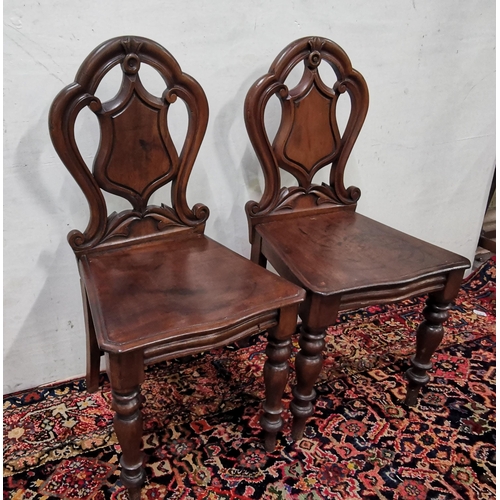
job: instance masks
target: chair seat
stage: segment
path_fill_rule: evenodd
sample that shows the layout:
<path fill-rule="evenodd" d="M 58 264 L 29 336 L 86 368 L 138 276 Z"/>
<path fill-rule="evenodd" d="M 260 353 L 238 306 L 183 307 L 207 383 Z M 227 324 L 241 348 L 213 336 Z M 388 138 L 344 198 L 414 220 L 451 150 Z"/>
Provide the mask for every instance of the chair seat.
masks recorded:
<path fill-rule="evenodd" d="M 80 267 L 81 275 L 88 294 L 89 305 L 94 319 L 97 337 L 100 349 L 112 352 L 123 352 L 139 347 L 148 347 L 163 343 L 190 339 L 194 336 L 203 334 L 207 337 L 237 324 L 242 324 L 271 311 L 277 319 L 278 308 L 300 302 L 305 294 L 302 289 L 273 274 L 205 236 L 201 234 L 191 234 L 175 239 L 155 241 L 99 251 L 82 256 Z"/>
<path fill-rule="evenodd" d="M 323 295 L 342 294 L 383 287 L 391 287 L 407 284 L 415 280 L 458 269 L 464 269 L 470 266 L 469 261 L 463 257 L 389 227 L 376 221 L 350 210 L 340 210 L 332 212 L 294 218 L 287 218 L 257 225 L 256 230 L 261 236 L 263 241 L 262 252 L 280 273 L 314 293 Z"/>

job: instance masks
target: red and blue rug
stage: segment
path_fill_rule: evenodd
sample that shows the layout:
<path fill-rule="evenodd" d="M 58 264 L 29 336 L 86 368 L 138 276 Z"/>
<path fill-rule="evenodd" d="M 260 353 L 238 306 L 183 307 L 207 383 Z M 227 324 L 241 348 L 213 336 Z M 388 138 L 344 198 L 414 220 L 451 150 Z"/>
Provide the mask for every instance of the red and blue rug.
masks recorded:
<path fill-rule="evenodd" d="M 290 440 L 289 386 L 284 430 L 274 453 L 266 453 L 262 447 L 259 420 L 263 390 L 262 369 L 265 358 L 265 336 L 254 337 L 249 348 L 222 348 L 195 357 L 188 362 L 172 361 L 148 368 L 143 388 L 145 465 L 148 479 L 142 493 L 145 499 L 378 499 L 494 499 L 495 491 L 495 263 L 492 259 L 465 281 L 446 327 L 446 337 L 435 356 L 431 379 L 416 407 L 409 409 L 401 405 L 405 392 L 404 373 L 414 346 L 415 331 L 422 318 L 423 301 L 422 297 L 387 306 L 372 307 L 343 314 L 328 332 L 325 366 L 317 390 L 316 412 L 307 425 L 304 439 L 296 443 Z M 126 499 L 125 490 L 119 479 L 119 446 L 113 432 L 109 382 L 102 374 L 103 391 L 87 395 L 83 379 L 4 396 L 4 499 Z"/>

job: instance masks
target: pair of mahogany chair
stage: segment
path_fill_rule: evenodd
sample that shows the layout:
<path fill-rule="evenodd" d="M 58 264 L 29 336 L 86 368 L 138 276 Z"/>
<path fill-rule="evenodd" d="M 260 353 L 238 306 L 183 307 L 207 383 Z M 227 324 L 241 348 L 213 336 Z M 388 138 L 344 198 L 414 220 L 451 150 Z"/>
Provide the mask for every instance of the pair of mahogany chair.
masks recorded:
<path fill-rule="evenodd" d="M 443 337 L 443 326 L 469 260 L 388 227 L 355 212 L 360 189 L 343 185 L 344 167 L 364 120 L 369 103 L 366 83 L 339 46 L 324 38 L 305 37 L 292 43 L 279 54 L 266 74 L 251 87 L 245 103 L 245 124 L 264 173 L 265 187 L 260 202 L 247 202 L 246 209 L 250 228 L 251 262 L 204 235 L 209 209 L 199 203 L 190 208 L 186 198 L 187 183 L 208 123 L 208 102 L 200 85 L 183 71 L 169 52 L 148 38 L 116 37 L 97 47 L 81 65 L 74 82 L 61 91 L 50 108 L 50 132 L 55 149 L 85 194 L 91 214 L 86 231 L 71 230 L 67 238 L 76 256 L 80 274 L 87 335 L 87 390 L 98 391 L 100 359 L 104 353 L 111 386 L 115 430 L 122 449 L 121 478 L 132 498 L 138 498 L 145 476 L 141 446 L 142 431 L 140 386 L 144 376 L 144 365 L 200 352 L 241 340 L 257 332 L 268 331 L 267 360 L 264 367 L 265 396 L 262 421 L 265 450 L 274 451 L 278 431 L 282 428 L 282 397 L 288 376 L 291 339 L 301 315 L 300 348 L 296 361 L 297 384 L 293 389 L 293 439 L 301 438 L 307 418 L 313 414 L 314 385 L 321 371 L 325 329 L 335 323 L 338 311 L 398 300 L 428 292 L 423 322 L 418 329 L 416 352 L 406 376 L 409 382 L 406 403 L 414 406 L 420 388 L 427 383 L 431 357 Z M 76 118 L 85 106 L 96 114 L 100 127 L 100 142 L 91 173 L 78 150 L 74 132 Z M 175 148 L 167 123 L 169 107 L 177 98 L 183 100 L 188 110 L 187 134 L 181 151 Z M 116 97 L 103 103 L 94 94 L 103 77 L 116 65 L 121 65 L 123 79 Z M 281 100 L 281 122 L 272 144 L 264 123 L 265 106 L 273 95 Z M 162 77 L 166 88 L 161 96 L 153 96 L 144 87 L 139 76 L 141 65 L 151 65 Z M 336 118 L 336 102 L 344 91 L 350 96 L 351 110 L 345 131 L 341 135 Z M 102 190 L 129 200 L 132 208 L 109 215 Z M 153 192 L 171 181 L 171 206 L 147 204 Z M 336 73 L 337 82 L 330 88 L 322 80 L 317 66 L 328 63 Z M 303 75 L 296 88 L 289 89 L 285 82 L 292 69 L 303 62 Z M 313 184 L 314 175 L 325 165 L 331 165 L 330 184 Z M 296 178 L 297 186 L 281 188 L 280 168 Z M 281 277 L 264 269 L 268 260 Z"/>

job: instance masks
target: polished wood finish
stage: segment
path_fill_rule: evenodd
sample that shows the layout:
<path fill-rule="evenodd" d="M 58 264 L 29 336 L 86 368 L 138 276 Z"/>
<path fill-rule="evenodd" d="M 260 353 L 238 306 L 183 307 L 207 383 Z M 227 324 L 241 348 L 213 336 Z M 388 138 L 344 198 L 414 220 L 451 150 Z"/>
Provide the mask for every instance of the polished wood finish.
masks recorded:
<path fill-rule="evenodd" d="M 266 75 L 256 81 L 249 91 L 245 103 L 245 121 L 248 133 L 264 173 L 265 185 L 261 200 L 246 203 L 253 262 L 265 267 L 268 260 L 282 277 L 306 289 L 306 299 L 301 306 L 300 351 L 296 358 L 297 384 L 293 389 L 294 399 L 291 406 L 294 417 L 292 433 L 296 440 L 302 436 L 307 418 L 313 413 L 314 385 L 321 371 L 325 329 L 334 324 L 339 311 L 399 300 L 426 293 L 430 294 L 424 314 L 425 320 L 418 329 L 416 353 L 407 374 L 409 385 L 406 403 L 414 406 L 420 388 L 429 380 L 430 359 L 442 339 L 444 322 L 452 302 L 458 292 L 464 270 L 471 265 L 467 259 L 391 228 L 355 212 L 361 192 L 356 186 L 345 187 L 343 177 L 347 160 L 363 124 L 368 108 L 368 90 L 365 80 L 352 66 L 347 54 L 333 41 L 317 37 L 306 37 L 291 43 L 276 58 Z M 267 135 L 264 118 L 267 104 L 273 95 L 281 101 L 281 121 L 274 140 Z M 337 101 L 344 92 L 350 97 L 351 109 L 345 130 L 341 135 L 336 116 Z M 287 87 L 287 77 L 297 64 L 303 64 L 302 78 L 295 88 Z M 321 76 L 321 65 L 330 65 L 338 79 L 332 87 L 327 86 Z M 312 181 L 316 172 L 330 164 L 330 184 L 317 185 Z M 298 183 L 294 186 L 281 186 L 281 168 L 293 175 Z"/>
<path fill-rule="evenodd" d="M 287 303 L 282 299 L 301 295 L 296 287 L 291 288 L 286 280 L 280 279 L 202 234 L 190 233 L 180 238 L 151 241 L 145 244 L 113 248 L 87 254 L 80 258 L 80 273 L 85 283 L 90 303 L 94 304 L 93 317 L 99 346 L 106 351 L 125 352 L 142 347 L 147 341 L 146 358 L 175 353 L 176 357 L 213 346 L 215 342 L 225 342 L 221 332 L 231 326 L 231 332 L 225 332 L 233 338 L 243 336 L 251 326 L 275 319 L 277 310 Z"/>
<path fill-rule="evenodd" d="M 90 208 L 90 220 L 85 231 L 72 230 L 67 238 L 77 258 L 81 281 L 87 337 L 87 387 L 90 392 L 98 390 L 100 357 L 104 353 L 112 390 L 115 431 L 122 449 L 121 478 L 131 498 L 138 498 L 145 476 L 141 449 L 142 427 L 140 387 L 144 377 L 144 365 L 196 353 L 231 343 L 265 330 L 269 332 L 264 378 L 266 390 L 262 421 L 265 449 L 274 450 L 277 434 L 283 425 L 281 400 L 288 375 L 288 363 L 299 304 L 305 297 L 304 290 L 233 252 L 204 235 L 204 227 L 209 214 L 208 208 L 200 203 L 189 208 L 186 198 L 187 182 L 208 123 L 208 104 L 201 86 L 182 71 L 170 53 L 153 41 L 139 37 L 120 37 L 109 40 L 95 49 L 82 64 L 73 83 L 61 91 L 51 107 L 49 120 L 51 137 L 56 151 L 85 194 Z M 75 141 L 74 128 L 77 115 L 86 105 L 97 115 L 101 137 L 92 172 L 86 167 Z M 187 105 L 189 120 L 185 141 L 181 151 L 177 151 L 170 135 L 167 119 L 170 105 L 178 98 Z M 102 103 L 94 94 L 102 78 L 116 65 L 121 65 L 124 80 L 115 98 Z M 143 86 L 139 75 L 142 64 L 148 64 L 158 71 L 166 84 L 161 98 L 150 94 Z M 121 196 L 130 202 L 131 209 L 109 215 L 102 190 Z M 153 192 L 170 181 L 172 206 L 147 204 Z"/>

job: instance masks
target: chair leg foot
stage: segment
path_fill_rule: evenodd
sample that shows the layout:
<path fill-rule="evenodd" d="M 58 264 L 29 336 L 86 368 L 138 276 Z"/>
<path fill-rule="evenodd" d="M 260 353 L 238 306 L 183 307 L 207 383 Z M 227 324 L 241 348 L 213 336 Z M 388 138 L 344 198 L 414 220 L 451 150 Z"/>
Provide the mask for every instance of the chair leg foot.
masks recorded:
<path fill-rule="evenodd" d="M 267 358 L 264 368 L 264 376 L 266 395 L 266 399 L 263 405 L 264 412 L 260 422 L 265 434 L 264 444 L 266 451 L 271 452 L 275 450 L 277 433 L 282 429 L 283 424 L 283 420 L 281 416 L 283 409 L 282 402 L 282 398 L 289 374 L 289 365 L 288 361 L 291 354 L 291 338 L 280 340 L 274 337 L 272 331 L 270 331 L 266 350 Z"/>
<path fill-rule="evenodd" d="M 412 366 L 407 370 L 406 375 L 408 382 L 408 387 L 405 402 L 406 406 L 413 406 L 417 404 L 417 399 L 421 388 L 427 384 L 430 378 L 427 372 L 432 366 L 430 359 L 438 347 L 442 340 L 444 334 L 443 323 L 448 319 L 451 306 L 451 302 L 442 302 L 436 299 L 432 296 L 428 297 L 423 313 L 425 319 L 419 326 L 417 330 L 416 353 L 411 360 Z"/>
<path fill-rule="evenodd" d="M 314 412 L 313 402 L 316 396 L 314 385 L 321 371 L 323 360 L 322 353 L 325 343 L 325 330 L 315 331 L 307 330 L 302 326 L 299 342 L 301 349 L 297 355 L 295 364 L 297 377 L 297 384 L 293 389 L 293 400 L 291 404 L 291 410 L 294 416 L 292 427 L 292 439 L 297 440 L 301 439 L 304 432 L 306 421 Z"/>

